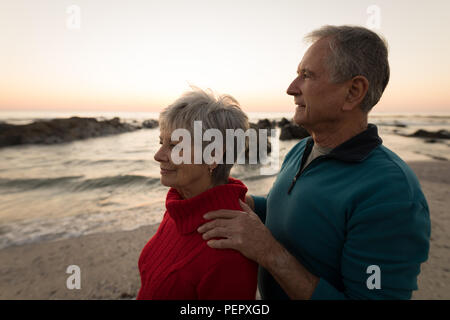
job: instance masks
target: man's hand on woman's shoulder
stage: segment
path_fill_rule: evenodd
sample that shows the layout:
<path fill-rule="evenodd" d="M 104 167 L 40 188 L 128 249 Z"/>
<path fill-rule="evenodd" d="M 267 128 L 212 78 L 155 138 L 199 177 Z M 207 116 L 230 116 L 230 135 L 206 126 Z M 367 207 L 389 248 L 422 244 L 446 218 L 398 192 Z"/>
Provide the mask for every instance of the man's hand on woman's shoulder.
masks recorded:
<path fill-rule="evenodd" d="M 248 206 L 254 211 L 255 209 L 254 201 L 252 196 L 248 194 L 247 194 L 245 198 L 245 201 Z"/>

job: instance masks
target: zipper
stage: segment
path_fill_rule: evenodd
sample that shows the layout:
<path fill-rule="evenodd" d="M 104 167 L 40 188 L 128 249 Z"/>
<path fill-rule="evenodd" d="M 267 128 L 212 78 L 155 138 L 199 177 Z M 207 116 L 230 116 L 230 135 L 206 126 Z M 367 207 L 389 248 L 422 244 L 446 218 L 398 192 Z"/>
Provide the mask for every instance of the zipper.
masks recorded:
<path fill-rule="evenodd" d="M 304 164 L 305 161 L 306 163 L 306 158 L 310 155 L 308 153 L 308 156 L 307 155 L 304 161 L 302 158 L 302 162 L 298 171 L 294 177 L 288 190 L 288 194 L 290 194 L 296 182 L 302 174 L 310 168 L 312 164 L 318 160 L 325 158 L 329 158 L 328 155 L 322 155 L 312 160 L 309 164 L 303 171 L 301 170 Z"/>

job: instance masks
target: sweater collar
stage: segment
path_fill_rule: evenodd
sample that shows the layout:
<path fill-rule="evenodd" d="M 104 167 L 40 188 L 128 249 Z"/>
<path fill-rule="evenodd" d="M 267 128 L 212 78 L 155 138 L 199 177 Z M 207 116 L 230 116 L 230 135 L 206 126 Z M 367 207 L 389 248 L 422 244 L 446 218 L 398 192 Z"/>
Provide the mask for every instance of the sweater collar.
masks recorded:
<path fill-rule="evenodd" d="M 178 232 L 182 234 L 187 234 L 196 230 L 199 226 L 208 221 L 203 218 L 204 213 L 221 209 L 225 209 L 240 210 L 240 205 L 238 199 L 245 201 L 245 195 L 247 191 L 247 187 L 240 181 L 230 177 L 227 184 L 216 186 L 192 198 L 187 199 L 183 199 L 176 189 L 170 188 L 166 198 L 166 208 L 170 216 L 175 222 Z"/>
<path fill-rule="evenodd" d="M 351 138 L 335 148 L 331 152 L 326 155 L 326 157 L 332 158 L 343 161 L 350 162 L 361 162 L 365 160 L 371 152 L 375 148 L 382 144 L 382 139 L 379 137 L 378 132 L 376 125 L 372 124 L 368 124 L 368 126 L 366 130 Z M 309 153 L 311 150 L 314 143 L 313 139 L 310 137 L 307 142 L 305 153 Z"/>

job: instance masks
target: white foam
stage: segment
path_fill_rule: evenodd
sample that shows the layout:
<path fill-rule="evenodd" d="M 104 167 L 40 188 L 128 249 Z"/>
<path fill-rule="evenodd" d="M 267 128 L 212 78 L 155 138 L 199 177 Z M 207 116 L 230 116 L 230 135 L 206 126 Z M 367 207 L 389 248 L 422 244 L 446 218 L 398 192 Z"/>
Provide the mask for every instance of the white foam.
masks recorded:
<path fill-rule="evenodd" d="M 82 214 L 57 218 L 47 218 L 30 220 L 3 224 L 0 228 L 0 249 L 13 246 L 44 241 L 53 241 L 81 236 L 96 233 L 110 232 L 128 230 L 133 230 L 142 226 L 155 224 L 161 221 L 164 211 L 164 200 L 154 202 L 150 205 L 142 205 L 128 209 L 97 213 Z"/>

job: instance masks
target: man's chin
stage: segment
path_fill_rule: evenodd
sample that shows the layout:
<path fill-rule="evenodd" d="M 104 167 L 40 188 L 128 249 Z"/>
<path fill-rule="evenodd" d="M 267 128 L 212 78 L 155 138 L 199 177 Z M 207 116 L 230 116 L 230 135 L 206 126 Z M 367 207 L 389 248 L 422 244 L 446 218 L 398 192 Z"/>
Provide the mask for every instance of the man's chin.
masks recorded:
<path fill-rule="evenodd" d="M 296 111 L 296 112 L 293 117 L 293 122 L 298 125 L 304 125 L 305 123 L 305 115 L 303 114 L 298 114 L 300 113 Z"/>

